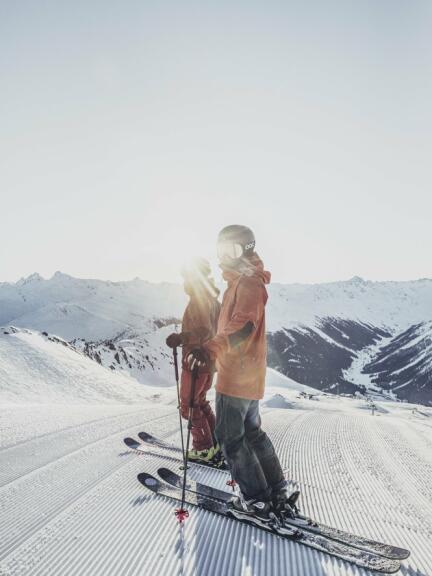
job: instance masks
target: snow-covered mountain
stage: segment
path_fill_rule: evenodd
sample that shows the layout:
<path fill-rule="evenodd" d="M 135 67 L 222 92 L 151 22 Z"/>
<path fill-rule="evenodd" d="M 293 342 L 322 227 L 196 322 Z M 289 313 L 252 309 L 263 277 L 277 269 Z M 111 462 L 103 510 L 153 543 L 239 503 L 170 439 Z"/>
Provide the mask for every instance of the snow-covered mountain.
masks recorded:
<path fill-rule="evenodd" d="M 153 385 L 160 385 L 165 386 L 173 383 L 172 355 L 165 343 L 166 337 L 173 331 L 173 325 L 166 326 L 154 326 L 149 330 L 140 331 L 131 329 L 124 330 L 116 337 L 96 342 L 90 342 L 83 339 L 76 339 L 72 341 L 73 346 L 98 363 L 115 371 L 120 371 L 131 376 L 140 382 L 148 383 L 149 378 Z"/>
<path fill-rule="evenodd" d="M 267 311 L 267 324 L 269 347 L 269 365 L 299 383 L 330 391 L 349 393 L 359 392 L 432 404 L 431 355 L 427 353 L 432 315 L 432 280 L 426 279 L 407 282 L 369 282 L 356 277 L 348 281 L 311 285 L 296 284 L 292 285 L 270 284 Z M 57 272 L 51 279 L 44 279 L 36 273 L 13 284 L 0 282 L 0 324 L 29 328 L 59 335 L 96 361 L 113 370 L 120 370 L 142 381 L 151 376 L 159 384 L 172 378 L 171 356 L 164 346 L 165 335 L 176 328 L 187 300 L 180 285 L 166 283 L 154 284 L 137 279 L 127 282 L 113 282 L 79 279 Z M 408 339 L 411 343 L 408 354 L 405 349 Z M 425 337 L 417 336 L 419 330 Z"/>
<path fill-rule="evenodd" d="M 40 333 L 30 330 L 11 327 L 0 329 L 0 393 L 2 402 L 19 403 L 40 403 L 47 404 L 64 403 L 83 404 L 90 403 L 107 404 L 111 403 L 124 404 L 146 399 L 155 393 L 159 393 L 158 389 L 141 385 L 133 378 L 123 373 L 111 373 L 105 368 L 100 366 L 81 353 L 73 346 L 61 338 Z M 148 380 L 147 385 L 153 384 Z"/>
<path fill-rule="evenodd" d="M 364 373 L 370 375 L 372 382 L 385 389 L 392 391 L 395 395 L 405 398 L 411 402 L 430 403 L 432 380 L 432 322 L 429 321 L 412 326 L 394 338 L 386 345 L 380 348 L 377 353 L 364 368 Z"/>
<path fill-rule="evenodd" d="M 308 326 L 302 325 L 268 333 L 269 353 L 269 364 L 284 374 L 300 382 L 317 387 L 323 390 L 352 394 L 359 391 L 363 393 L 368 386 L 357 378 L 348 378 L 345 373 L 357 359 L 363 350 L 375 345 L 391 335 L 390 330 L 357 321 L 334 317 L 319 318 Z"/>
<path fill-rule="evenodd" d="M 432 318 L 432 279 L 399 282 L 391 281 L 379 282 L 367 281 L 355 276 L 352 280 L 318 284 L 292 284 L 286 285 L 270 284 L 267 320 L 267 326 L 270 332 L 303 324 L 310 325 L 318 318 L 341 318 L 389 329 L 395 332 L 403 330 L 412 325 Z"/>
<path fill-rule="evenodd" d="M 92 341 L 116 337 L 122 331 L 132 328 L 143 330 L 152 329 L 154 320 L 158 325 L 161 320 L 179 316 L 186 302 L 186 298 L 180 286 L 167 283 L 153 284 L 137 279 L 127 282 L 114 282 L 78 279 L 57 271 L 52 278 L 45 280 L 36 273 L 15 283 L 0 283 L 0 325 L 11 324 L 57 334 L 68 340 L 79 338 Z"/>
<path fill-rule="evenodd" d="M 122 282 L 79 279 L 57 271 L 51 279 L 44 279 L 36 273 L 15 283 L 0 283 L 0 324 L 28 325 L 33 324 L 35 329 L 47 329 L 58 324 L 62 331 L 69 331 L 68 339 L 73 337 L 94 338 L 94 331 L 98 330 L 102 338 L 117 336 L 119 328 L 141 328 L 148 325 L 150 319 L 180 318 L 187 299 L 180 285 L 169 283 L 151 283 L 138 279 Z M 343 318 L 398 331 L 402 331 L 412 325 L 432 318 L 432 279 L 403 282 L 372 282 L 355 277 L 348 281 L 319 284 L 270 284 L 267 311 L 267 327 L 270 332 L 301 325 L 311 325 L 318 319 L 329 317 Z M 92 318 L 90 326 L 82 326 L 83 314 Z"/>

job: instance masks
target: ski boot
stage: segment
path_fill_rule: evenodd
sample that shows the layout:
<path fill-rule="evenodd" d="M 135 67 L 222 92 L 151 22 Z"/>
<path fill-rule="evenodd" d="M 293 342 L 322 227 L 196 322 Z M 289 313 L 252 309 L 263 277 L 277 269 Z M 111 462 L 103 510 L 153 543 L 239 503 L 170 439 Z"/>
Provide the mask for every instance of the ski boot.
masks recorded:
<path fill-rule="evenodd" d="M 211 459 L 211 465 L 217 468 L 222 469 L 228 469 L 227 465 L 225 461 L 223 452 L 219 444 L 217 442 L 213 449 L 213 455 Z"/>
<path fill-rule="evenodd" d="M 272 495 L 272 510 L 276 515 L 279 518 L 283 521 L 286 518 L 294 518 L 298 515 L 299 511 L 297 504 L 300 494 L 301 493 L 297 490 L 288 495 L 286 486 L 279 491 Z"/>
<path fill-rule="evenodd" d="M 188 459 L 192 461 L 196 461 L 203 460 L 206 458 L 209 451 L 208 449 L 204 450 L 189 449 L 188 454 Z"/>
<path fill-rule="evenodd" d="M 191 449 L 188 453 L 188 457 L 190 460 L 201 461 L 208 463 L 213 461 L 217 457 L 220 452 L 219 444 L 203 450 L 199 450 Z"/>
<path fill-rule="evenodd" d="M 209 451 L 208 460 L 214 462 L 212 461 L 217 462 L 224 458 L 220 447 L 218 443 L 216 443 Z"/>
<path fill-rule="evenodd" d="M 241 496 L 234 496 L 227 504 L 228 514 L 240 520 L 247 519 L 252 521 L 256 521 L 257 524 L 269 524 L 274 520 L 274 516 L 272 513 L 271 503 L 255 499 L 245 499 Z"/>

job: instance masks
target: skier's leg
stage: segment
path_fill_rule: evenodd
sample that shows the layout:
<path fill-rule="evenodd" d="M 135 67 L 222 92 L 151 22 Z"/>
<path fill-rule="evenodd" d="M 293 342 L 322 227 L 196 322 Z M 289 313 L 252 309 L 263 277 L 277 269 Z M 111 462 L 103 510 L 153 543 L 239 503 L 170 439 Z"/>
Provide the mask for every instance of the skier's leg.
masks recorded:
<path fill-rule="evenodd" d="M 245 431 L 248 441 L 258 458 L 271 491 L 272 508 L 275 513 L 283 517 L 296 515 L 296 501 L 298 497 L 298 493 L 289 494 L 288 489 L 287 482 L 284 476 L 280 462 L 273 445 L 266 433 L 261 429 L 261 418 L 259 412 L 259 401 L 253 401 L 247 415 L 245 422 Z"/>
<path fill-rule="evenodd" d="M 201 409 L 206 419 L 209 432 L 212 438 L 213 445 L 215 442 L 215 430 L 216 420 L 215 415 L 210 404 L 207 399 L 201 404 Z"/>
<path fill-rule="evenodd" d="M 212 413 L 210 405 L 206 398 L 206 394 L 208 389 L 209 375 L 203 372 L 199 377 L 197 384 L 195 419 L 197 428 L 199 428 L 201 434 L 200 439 L 197 443 L 197 450 L 206 451 L 210 450 L 214 445 L 213 431 L 212 430 L 209 423 L 208 412 Z M 209 458 L 212 457 L 209 453 Z"/>
<path fill-rule="evenodd" d="M 201 409 L 207 421 L 208 426 L 212 439 L 213 444 L 216 444 L 215 432 L 216 418 L 209 401 L 208 401 L 206 396 L 208 391 L 212 387 L 213 374 L 209 374 L 207 379 L 204 384 L 201 405 Z"/>
<path fill-rule="evenodd" d="M 192 379 L 192 375 L 190 371 L 183 369 L 181 373 L 180 384 L 180 408 L 182 417 L 187 420 L 188 416 L 189 404 L 191 392 Z"/>
<path fill-rule="evenodd" d="M 245 428 L 244 424 L 251 401 L 246 399 L 231 397 L 217 392 L 216 399 L 216 438 L 221 446 L 226 460 L 230 468 L 233 479 L 237 481 L 245 499 L 268 500 L 270 496 L 270 491 L 260 463 L 255 453 L 251 448 L 245 436 Z"/>
<path fill-rule="evenodd" d="M 254 399 L 250 404 L 245 420 L 245 435 L 249 445 L 256 455 L 265 476 L 267 483 L 273 494 L 277 493 L 287 485 L 278 456 L 270 439 L 261 427 L 261 419 L 259 411 L 259 402 Z"/>
<path fill-rule="evenodd" d="M 213 439 L 205 415 L 201 409 L 201 404 L 203 393 L 203 388 L 206 382 L 207 374 L 199 374 L 195 386 L 195 392 L 194 403 L 192 411 L 192 427 L 191 431 L 192 439 L 192 446 L 193 450 L 198 451 L 207 450 L 213 446 Z M 187 419 L 188 415 L 191 391 L 191 385 L 192 377 L 189 371 L 183 370 L 181 378 L 181 411 L 183 418 Z"/>

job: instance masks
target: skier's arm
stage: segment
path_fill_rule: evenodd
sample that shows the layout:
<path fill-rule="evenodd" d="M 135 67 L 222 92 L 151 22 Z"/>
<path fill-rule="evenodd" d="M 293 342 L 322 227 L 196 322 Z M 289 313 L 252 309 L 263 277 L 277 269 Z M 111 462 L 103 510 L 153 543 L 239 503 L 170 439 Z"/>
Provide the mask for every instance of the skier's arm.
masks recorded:
<path fill-rule="evenodd" d="M 230 347 L 233 348 L 240 345 L 242 343 L 248 338 L 255 328 L 253 322 L 248 321 L 241 329 L 228 336 L 228 339 Z"/>
<path fill-rule="evenodd" d="M 205 341 L 209 340 L 214 332 L 212 332 L 210 321 L 210 313 L 208 308 L 197 307 L 193 312 L 193 316 L 191 314 L 190 325 L 191 330 L 188 334 L 183 343 L 184 347 L 190 349 L 201 346 Z"/>
<path fill-rule="evenodd" d="M 220 351 L 228 347 L 232 349 L 238 346 L 248 338 L 254 329 L 254 324 L 249 320 L 241 329 L 229 335 L 225 338 L 220 335 L 207 342 L 200 348 L 196 348 L 191 351 L 187 358 L 187 362 L 191 370 L 196 362 L 199 366 L 206 364 L 215 359 Z"/>
<path fill-rule="evenodd" d="M 195 348 L 200 347 L 203 343 L 211 338 L 215 331 L 211 329 L 210 311 L 208 303 L 195 300 L 189 303 L 184 314 L 182 324 L 183 331 L 182 336 L 183 355 L 187 356 L 188 352 Z"/>
<path fill-rule="evenodd" d="M 255 328 L 263 313 L 264 307 L 264 301 L 261 280 L 254 278 L 243 278 L 238 285 L 235 304 L 231 319 L 224 330 L 220 332 L 211 340 L 204 344 L 204 348 L 213 358 L 218 356 L 222 351 L 237 346 L 248 338 Z"/>

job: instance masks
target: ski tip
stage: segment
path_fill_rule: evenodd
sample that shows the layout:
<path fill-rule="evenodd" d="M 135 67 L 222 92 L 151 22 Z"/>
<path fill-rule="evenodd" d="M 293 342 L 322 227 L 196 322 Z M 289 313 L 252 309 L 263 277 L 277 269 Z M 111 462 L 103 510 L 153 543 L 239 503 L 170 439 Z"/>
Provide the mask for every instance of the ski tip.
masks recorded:
<path fill-rule="evenodd" d="M 163 467 L 162 467 L 157 470 L 159 476 L 164 479 L 164 477 L 168 477 L 173 475 L 173 472 L 167 468 Z"/>
<path fill-rule="evenodd" d="M 408 558 L 411 554 L 411 552 L 412 551 L 401 548 L 397 548 L 395 555 L 394 553 L 394 558 L 398 560 L 404 560 Z"/>
<path fill-rule="evenodd" d="M 138 481 L 145 486 L 154 492 L 157 492 L 160 486 L 160 482 L 155 477 L 150 474 L 143 472 L 145 473 L 139 473 L 137 476 Z"/>
<path fill-rule="evenodd" d="M 132 448 L 137 449 L 140 445 L 138 441 L 133 438 L 129 437 L 127 437 L 123 439 L 123 442 L 130 448 Z"/>
<path fill-rule="evenodd" d="M 165 482 L 178 488 L 182 489 L 183 485 L 183 482 L 179 475 L 167 468 L 161 466 L 157 472 L 159 477 Z M 188 482 L 185 487 L 190 490 L 192 488 Z"/>
<path fill-rule="evenodd" d="M 154 437 L 146 432 L 140 431 L 139 433 L 138 431 L 138 436 L 141 440 L 149 442 L 148 441 L 154 440 Z"/>

